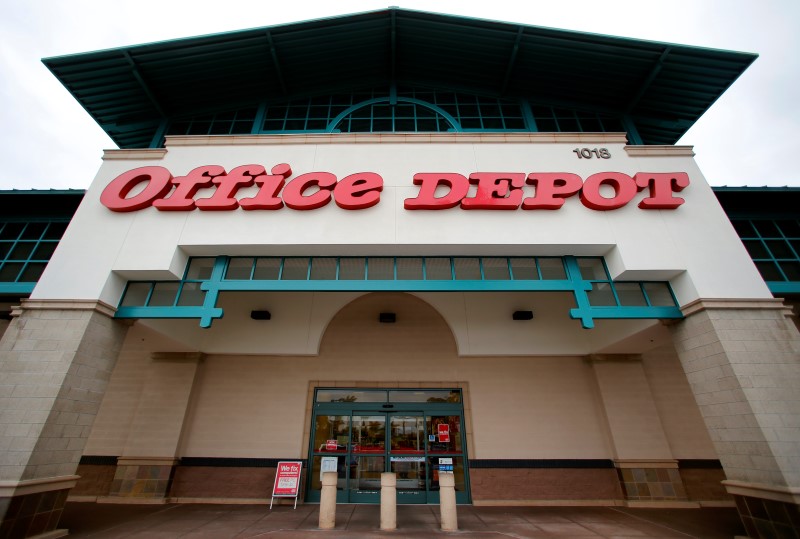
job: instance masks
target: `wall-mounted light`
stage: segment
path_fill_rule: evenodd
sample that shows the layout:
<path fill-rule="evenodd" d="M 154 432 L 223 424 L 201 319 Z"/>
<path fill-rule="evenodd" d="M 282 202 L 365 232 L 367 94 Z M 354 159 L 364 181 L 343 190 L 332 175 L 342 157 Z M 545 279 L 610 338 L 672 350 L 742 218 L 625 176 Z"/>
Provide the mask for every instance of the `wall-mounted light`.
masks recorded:
<path fill-rule="evenodd" d="M 250 314 L 251 319 L 256 320 L 271 320 L 271 315 L 270 311 L 264 310 L 253 310 Z"/>
<path fill-rule="evenodd" d="M 527 321 L 533 319 L 533 312 L 530 310 L 521 310 L 519 311 L 514 311 L 512 315 L 512 319 L 516 321 Z"/>
<path fill-rule="evenodd" d="M 379 314 L 379 322 L 381 323 L 385 323 L 389 324 L 397 322 L 396 321 L 396 313 L 390 312 L 383 312 Z"/>

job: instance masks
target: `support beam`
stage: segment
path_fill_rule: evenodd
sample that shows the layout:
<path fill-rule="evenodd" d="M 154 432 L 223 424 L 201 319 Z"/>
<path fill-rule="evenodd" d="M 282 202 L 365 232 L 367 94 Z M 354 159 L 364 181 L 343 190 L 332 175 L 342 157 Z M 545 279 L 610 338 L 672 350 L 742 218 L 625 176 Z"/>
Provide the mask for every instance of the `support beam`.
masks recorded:
<path fill-rule="evenodd" d="M 523 28 L 521 25 L 518 30 L 513 48 L 507 65 L 506 72 L 499 94 L 500 96 L 505 95 L 516 61 L 523 33 Z"/>
<path fill-rule="evenodd" d="M 128 51 L 123 51 L 123 56 L 130 66 L 133 75 L 153 106 L 162 118 L 168 117 L 167 116 L 153 93 L 145 81 L 140 72 L 138 67 Z"/>
<path fill-rule="evenodd" d="M 287 89 L 278 58 L 276 48 L 270 31 L 268 29 L 265 33 L 269 47 L 270 51 L 270 55 L 277 74 L 277 79 L 280 86 L 282 92 L 284 96 L 288 95 Z"/>

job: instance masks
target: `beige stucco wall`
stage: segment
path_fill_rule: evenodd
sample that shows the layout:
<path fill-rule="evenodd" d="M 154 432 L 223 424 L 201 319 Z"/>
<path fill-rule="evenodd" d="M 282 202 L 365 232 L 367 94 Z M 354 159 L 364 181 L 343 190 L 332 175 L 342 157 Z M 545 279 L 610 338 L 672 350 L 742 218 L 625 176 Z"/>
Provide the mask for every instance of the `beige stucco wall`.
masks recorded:
<path fill-rule="evenodd" d="M 198 367 L 177 451 L 178 456 L 221 457 L 296 458 L 306 454 L 308 441 L 308 389 L 317 385 L 349 386 L 393 383 L 405 387 L 458 386 L 464 388 L 470 459 L 583 459 L 616 458 L 593 364 L 580 356 L 459 357 L 451 331 L 437 311 L 423 300 L 408 294 L 381 293 L 359 297 L 342 309 L 328 326 L 317 356 L 207 355 Z M 85 453 L 97 455 L 119 455 L 134 445 L 127 439 L 147 377 L 154 367 L 150 353 L 175 348 L 177 344 L 138 324 L 131 329 Z M 691 397 L 674 354 L 662 350 L 643 359 L 655 403 L 674 451 L 689 458 L 709 458 L 707 441 L 695 431 L 703 426 L 698 413 L 687 414 L 685 408 L 692 409 Z M 396 324 L 378 324 L 378 312 L 396 312 Z M 697 419 L 689 425 L 690 436 L 681 432 L 680 417 Z M 678 388 L 675 398 L 670 392 Z"/>

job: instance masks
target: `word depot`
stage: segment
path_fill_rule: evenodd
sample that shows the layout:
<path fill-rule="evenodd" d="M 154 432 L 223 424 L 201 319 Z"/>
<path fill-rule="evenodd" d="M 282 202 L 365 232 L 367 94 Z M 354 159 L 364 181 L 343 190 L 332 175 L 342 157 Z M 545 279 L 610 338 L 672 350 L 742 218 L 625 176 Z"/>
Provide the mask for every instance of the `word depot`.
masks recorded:
<path fill-rule="evenodd" d="M 293 210 L 311 210 L 325 206 L 332 200 L 341 208 L 348 210 L 365 209 L 378 204 L 384 183 L 380 175 L 373 172 L 358 172 L 339 179 L 331 172 L 310 172 L 301 174 L 290 180 L 292 169 L 288 164 L 278 164 L 268 172 L 262 165 L 242 165 L 227 171 L 221 166 L 207 165 L 193 169 L 187 175 L 174 177 L 167 168 L 156 166 L 141 167 L 123 173 L 110 182 L 101 194 L 100 202 L 112 211 L 127 212 L 153 207 L 161 211 L 188 211 L 196 209 L 208 211 L 249 210 L 278 210 L 285 206 Z M 684 203 L 684 199 L 674 196 L 690 184 L 685 172 L 664 173 L 638 172 L 632 176 L 618 172 L 602 172 L 593 174 L 584 179 L 574 173 L 558 172 L 475 172 L 467 176 L 450 172 L 424 172 L 413 175 L 413 184 L 419 187 L 415 197 L 404 199 L 405 210 L 439 210 L 457 207 L 466 210 L 558 210 L 567 198 L 576 197 L 588 208 L 601 211 L 618 209 L 632 201 L 641 190 L 647 195 L 637 204 L 640 209 L 675 209 Z M 240 189 L 258 186 L 253 195 L 236 197 Z M 196 197 L 201 189 L 214 189 L 210 197 Z M 523 191 L 525 186 L 533 186 L 533 196 Z"/>

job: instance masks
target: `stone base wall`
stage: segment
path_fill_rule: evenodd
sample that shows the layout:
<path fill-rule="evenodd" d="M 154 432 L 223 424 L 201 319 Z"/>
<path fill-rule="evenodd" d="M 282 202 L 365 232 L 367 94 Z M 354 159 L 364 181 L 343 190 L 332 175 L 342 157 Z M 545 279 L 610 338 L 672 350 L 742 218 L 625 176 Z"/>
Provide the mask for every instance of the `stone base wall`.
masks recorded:
<path fill-rule="evenodd" d="M 687 501 L 687 495 L 678 468 L 626 468 L 618 469 L 619 477 L 626 499 L 634 501 Z"/>
<path fill-rule="evenodd" d="M 135 498 L 148 498 L 153 499 L 166 498 L 169 493 L 173 474 L 174 466 L 161 464 L 130 464 L 128 465 L 118 465 L 114 477 L 109 494 L 113 496 Z"/>
<path fill-rule="evenodd" d="M 80 464 L 77 469 L 76 474 L 81 477 L 77 484 L 70 492 L 70 496 L 109 496 L 116 471 L 116 465 L 110 464 Z"/>
<path fill-rule="evenodd" d="M 687 497 L 689 501 L 725 501 L 730 502 L 734 500 L 727 492 L 722 483 L 726 478 L 724 472 L 721 468 L 717 469 L 688 469 L 680 468 L 680 475 L 684 485 Z"/>
<path fill-rule="evenodd" d="M 8 498 L 0 498 L 0 514 L 6 513 L 0 525 L 0 539 L 12 538 L 33 537 L 56 529 L 68 495 L 69 489 L 63 489 L 15 496 Z"/>
<path fill-rule="evenodd" d="M 473 501 L 494 500 L 522 501 L 527 500 L 623 500 L 623 494 L 614 469 L 516 468 L 476 468 L 470 470 L 470 482 Z"/>
<path fill-rule="evenodd" d="M 276 468 L 226 467 L 194 466 L 177 466 L 170 493 L 171 498 L 234 498 L 252 499 L 257 498 L 268 499 L 271 495 L 276 472 Z"/>

